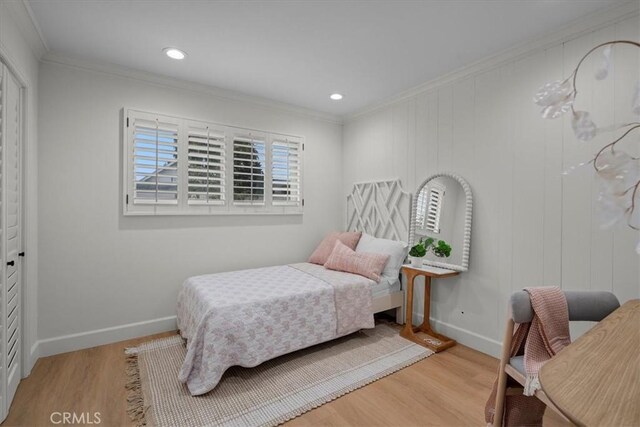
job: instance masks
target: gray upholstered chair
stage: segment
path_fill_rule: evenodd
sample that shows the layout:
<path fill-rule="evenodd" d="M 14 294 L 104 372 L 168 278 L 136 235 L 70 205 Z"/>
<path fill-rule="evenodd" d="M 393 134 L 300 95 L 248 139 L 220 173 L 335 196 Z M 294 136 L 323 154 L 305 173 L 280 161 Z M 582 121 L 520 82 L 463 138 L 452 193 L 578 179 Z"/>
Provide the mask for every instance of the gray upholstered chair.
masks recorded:
<path fill-rule="evenodd" d="M 524 387 L 526 376 L 523 356 L 510 357 L 510 352 L 515 324 L 531 322 L 533 318 L 533 312 L 528 293 L 523 290 L 512 294 L 509 306 L 509 314 L 503 342 L 502 355 L 500 363 L 496 401 L 496 413 L 494 419 L 494 427 L 502 427 L 506 395 L 522 394 L 523 388 L 507 388 L 508 377 L 512 378 Z M 570 321 L 601 321 L 620 306 L 616 296 L 609 292 L 597 291 L 565 291 Z M 538 390 L 535 396 L 566 419 L 559 410 L 555 407 L 542 390 Z"/>

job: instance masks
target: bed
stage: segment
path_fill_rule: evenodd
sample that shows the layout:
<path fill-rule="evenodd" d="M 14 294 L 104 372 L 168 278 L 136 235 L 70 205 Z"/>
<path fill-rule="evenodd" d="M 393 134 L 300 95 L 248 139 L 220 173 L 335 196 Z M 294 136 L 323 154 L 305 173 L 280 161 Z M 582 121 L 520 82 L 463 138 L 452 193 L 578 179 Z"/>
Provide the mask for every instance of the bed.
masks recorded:
<path fill-rule="evenodd" d="M 186 280 L 179 294 L 177 308 L 178 329 L 187 342 L 187 353 L 179 374 L 179 380 L 186 384 L 191 395 L 201 395 L 214 389 L 227 369 L 232 366 L 254 367 L 267 360 L 374 326 L 373 313 L 395 309 L 397 321 L 402 322 L 404 297 L 399 280 L 382 280 L 378 283 L 360 275 L 331 270 L 317 264 L 299 263 L 192 277 Z M 375 237 L 407 242 L 410 219 L 411 195 L 403 191 L 398 180 L 357 183 L 347 198 L 347 230 L 363 232 Z"/>

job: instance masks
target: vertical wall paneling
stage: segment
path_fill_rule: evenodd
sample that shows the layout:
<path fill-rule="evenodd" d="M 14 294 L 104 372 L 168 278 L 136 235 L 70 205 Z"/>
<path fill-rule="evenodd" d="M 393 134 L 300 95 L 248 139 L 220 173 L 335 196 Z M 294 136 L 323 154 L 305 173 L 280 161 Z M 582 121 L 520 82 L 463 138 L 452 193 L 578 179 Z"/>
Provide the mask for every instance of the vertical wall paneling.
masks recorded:
<path fill-rule="evenodd" d="M 500 167 L 496 167 L 494 173 L 499 175 L 497 187 L 498 191 L 497 199 L 493 201 L 488 200 L 484 203 L 496 205 L 493 220 L 496 224 L 497 246 L 493 252 L 497 255 L 498 261 L 494 276 L 497 284 L 498 324 L 503 324 L 507 315 L 506 306 L 508 298 L 511 292 L 511 285 L 513 281 L 513 237 L 516 231 L 513 226 L 513 213 L 514 176 L 516 169 L 514 165 L 514 148 L 516 117 L 515 111 L 511 108 L 510 91 L 514 83 L 514 64 L 509 64 L 500 69 L 500 78 L 503 89 L 500 101 L 495 107 L 501 114 L 496 123 L 499 133 L 499 145 L 500 155 L 490 163 L 495 166 L 499 163 Z M 482 243 L 472 241 L 470 257 L 470 266 L 474 262 L 475 250 Z M 495 336 L 500 336 L 498 331 L 494 331 Z M 474 222 L 471 228 L 476 228 Z"/>
<path fill-rule="evenodd" d="M 432 320 L 440 331 L 482 351 L 497 355 L 509 297 L 512 292 L 528 286 L 558 285 L 565 289 L 593 289 L 612 290 L 622 302 L 640 296 L 640 259 L 634 250 L 639 234 L 623 226 L 601 231 L 597 207 L 597 188 L 592 169 L 585 166 L 564 177 L 561 172 L 588 159 L 611 135 L 599 135 L 595 141 L 584 143 L 574 137 L 569 116 L 555 120 L 544 120 L 532 99 L 537 89 L 546 82 L 568 76 L 584 53 L 596 44 L 611 39 L 640 39 L 638 14 L 567 41 L 440 85 L 393 104 L 349 120 L 345 123 L 343 147 L 345 159 L 364 159 L 355 165 L 345 161 L 345 194 L 354 181 L 399 176 L 411 191 L 427 176 L 439 171 L 453 171 L 466 178 L 474 191 L 474 211 L 469 271 L 455 278 L 434 282 Z M 589 110 L 600 125 L 636 120 L 631 115 L 631 92 L 640 76 L 640 57 L 630 49 L 619 49 L 614 53 L 615 63 L 608 80 L 596 81 L 592 75 L 602 59 L 598 56 L 584 64 L 578 82 L 580 93 L 576 108 Z M 636 156 L 640 155 L 639 132 L 627 146 Z M 590 325 L 578 325 L 571 328 L 574 338 Z M 421 321 L 421 307 L 415 305 L 416 318 Z M 416 299 L 420 300 L 422 292 L 420 283 Z"/>
<path fill-rule="evenodd" d="M 450 170 L 452 162 L 453 142 L 453 90 L 451 85 L 442 87 L 438 91 L 438 138 L 436 142 L 438 149 L 438 167 L 442 170 Z"/>
<path fill-rule="evenodd" d="M 406 181 L 402 181 L 407 191 L 413 192 L 417 185 L 416 180 L 416 163 L 414 160 L 417 149 L 418 119 L 417 121 L 418 107 L 418 100 L 413 98 L 410 102 L 409 118 L 407 122 L 408 128 L 408 136 L 407 145 L 408 149 L 404 151 L 406 168 L 407 174 Z"/>
<path fill-rule="evenodd" d="M 474 119 L 475 77 L 456 82 L 452 85 L 451 126 L 451 142 L 448 156 L 450 164 L 449 168 L 443 170 L 451 171 L 468 170 L 469 172 L 465 178 L 471 181 L 474 173 L 474 155 L 476 140 L 474 133 L 475 117 Z M 439 311 L 433 314 L 447 324 L 454 324 L 467 330 L 469 325 L 477 321 L 478 317 L 487 307 L 481 274 L 478 274 L 478 286 L 468 287 L 467 277 L 463 275 L 456 277 L 449 283 L 442 281 L 448 286 L 435 286 L 433 291 L 434 301 Z M 472 229 L 472 239 L 475 239 L 475 230 Z M 453 247 L 453 251 L 461 249 Z"/>
<path fill-rule="evenodd" d="M 402 181 L 406 185 L 408 181 L 408 173 L 407 154 L 410 142 L 409 133 L 409 123 L 413 117 L 411 105 L 415 104 L 411 101 L 395 104 L 392 110 L 391 137 L 391 143 L 389 146 L 392 155 L 386 158 L 391 160 L 391 169 L 388 173 L 392 174 L 396 170 L 396 174 Z M 388 160 L 382 164 L 389 164 Z"/>
<path fill-rule="evenodd" d="M 601 217 L 598 208 L 598 194 L 600 190 L 597 181 L 593 181 L 591 191 L 591 234 L 590 239 L 592 243 L 590 251 L 590 289 L 612 291 L 613 269 L 613 233 L 609 230 L 602 230 L 600 226 Z M 592 79 L 596 71 L 602 64 L 602 56 L 600 52 L 589 59 L 582 71 L 589 79 L 591 85 L 584 88 L 578 96 L 580 104 L 576 105 L 576 109 L 585 107 L 590 112 L 596 124 L 604 125 L 615 123 L 615 108 L 610 107 L 615 104 L 615 80 L 610 78 L 599 81 Z M 592 45 L 598 44 L 615 39 L 615 28 L 608 27 L 592 34 Z M 596 136 L 593 141 L 584 143 L 590 150 L 584 150 L 592 153 L 613 137 L 613 133 L 608 132 L 604 134 Z M 584 167 L 591 175 L 593 169 L 591 164 Z M 621 54 L 631 53 L 626 50 Z"/>
<path fill-rule="evenodd" d="M 512 143 L 515 149 L 514 162 L 517 168 L 513 176 L 514 183 L 513 202 L 514 221 L 512 279 L 511 292 L 529 286 L 538 286 L 543 284 L 542 248 L 543 244 L 543 216 L 540 212 L 544 205 L 544 162 L 543 127 L 547 124 L 538 116 L 538 107 L 531 102 L 532 96 L 540 85 L 539 74 L 545 60 L 544 51 L 517 62 L 515 66 L 515 72 L 518 78 L 514 83 L 512 99 L 517 116 L 515 134 Z M 515 102 L 520 99 L 524 102 Z"/>
<path fill-rule="evenodd" d="M 613 229 L 613 290 L 622 301 L 631 298 L 637 298 L 640 291 L 640 267 L 638 263 L 639 257 L 634 250 L 640 236 L 640 232 L 630 233 L 625 226 L 618 226 Z M 614 54 L 614 66 L 616 78 L 614 82 L 614 114 L 616 123 L 625 123 L 639 120 L 639 116 L 634 116 L 631 111 L 632 95 L 635 86 L 640 80 L 640 56 L 638 49 L 626 48 L 624 51 L 620 50 L 618 54 Z M 631 19 L 622 22 L 615 27 L 615 37 L 627 40 L 640 40 L 640 23 Z M 628 153 L 635 157 L 640 157 L 640 133 L 637 129 L 625 143 L 624 147 Z M 633 265 L 637 266 L 634 271 Z M 617 135 L 621 134 L 620 130 Z"/>
<path fill-rule="evenodd" d="M 582 168 L 563 176 L 563 211 L 562 236 L 563 240 L 562 267 L 562 285 L 564 289 L 590 289 L 591 285 L 590 269 L 591 253 L 591 226 L 592 172 L 587 168 Z M 563 116 L 563 170 L 567 170 L 572 166 L 576 165 L 588 159 L 592 150 L 588 150 L 583 142 L 576 139 L 571 128 L 569 117 Z M 564 56 L 564 74 L 568 75 L 580 59 L 592 46 L 592 33 L 565 43 Z M 588 71 L 588 63 L 585 68 L 578 76 L 576 83 L 582 92 L 575 105 L 576 109 L 590 109 L 590 89 L 593 77 Z"/>
<path fill-rule="evenodd" d="M 543 216 L 544 220 L 543 282 L 550 285 L 560 285 L 562 281 L 562 202 L 563 198 L 562 185 L 563 158 L 562 147 L 563 124 L 562 120 L 547 121 L 544 130 L 544 148 L 545 152 L 544 161 L 544 209 Z M 539 79 L 540 85 L 553 80 L 564 74 L 563 59 L 563 45 L 547 49 L 545 60 L 545 69 Z"/>
<path fill-rule="evenodd" d="M 491 203 L 492 200 L 499 200 L 501 196 L 500 184 L 502 180 L 500 169 L 493 166 L 496 161 L 504 162 L 508 160 L 504 157 L 506 137 L 504 131 L 505 111 L 501 108 L 496 108 L 504 98 L 504 74 L 499 70 L 491 70 L 478 76 L 475 80 L 474 119 L 474 128 L 486 128 L 486 132 L 474 132 L 475 157 L 475 170 L 472 177 L 475 192 L 474 209 L 474 221 L 483 226 L 473 227 L 472 241 L 487 242 L 487 246 L 495 249 L 473 254 L 473 262 L 477 265 L 480 284 L 478 291 L 483 299 L 483 304 L 478 304 L 472 320 L 478 323 L 487 312 L 499 313 L 499 285 L 495 278 L 500 265 L 500 234 L 495 220 L 500 208 L 498 204 Z M 483 322 L 487 328 L 486 334 L 497 339 L 495 332 L 500 318 L 496 317 Z"/>

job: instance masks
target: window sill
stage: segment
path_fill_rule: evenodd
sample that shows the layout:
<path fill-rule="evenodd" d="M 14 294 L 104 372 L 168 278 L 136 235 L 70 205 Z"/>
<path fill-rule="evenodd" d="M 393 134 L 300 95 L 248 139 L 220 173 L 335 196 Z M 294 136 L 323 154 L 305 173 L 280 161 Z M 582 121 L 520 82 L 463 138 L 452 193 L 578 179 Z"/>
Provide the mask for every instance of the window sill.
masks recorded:
<path fill-rule="evenodd" d="M 242 211 L 232 212 L 228 211 L 210 212 L 196 212 L 192 211 L 188 212 L 173 211 L 145 212 L 128 211 L 123 213 L 124 216 L 140 217 L 141 216 L 299 216 L 303 215 L 303 210 L 289 210 L 291 211 L 279 212 L 256 212 Z"/>

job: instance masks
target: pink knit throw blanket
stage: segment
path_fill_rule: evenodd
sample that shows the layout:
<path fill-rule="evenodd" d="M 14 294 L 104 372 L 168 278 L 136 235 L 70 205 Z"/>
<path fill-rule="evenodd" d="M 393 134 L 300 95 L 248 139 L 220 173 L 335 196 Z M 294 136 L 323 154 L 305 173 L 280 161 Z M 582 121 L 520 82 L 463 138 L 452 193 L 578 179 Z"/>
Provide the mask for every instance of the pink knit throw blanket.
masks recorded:
<path fill-rule="evenodd" d="M 564 293 L 557 287 L 524 288 L 529 295 L 534 314 L 526 338 L 524 353 L 524 363 L 526 374 L 526 381 L 523 395 L 528 396 L 533 396 L 536 390 L 540 389 L 538 374 L 545 362 L 551 358 L 570 343 L 568 307 Z"/>
<path fill-rule="evenodd" d="M 542 426 L 542 420 L 546 406 L 533 396 L 540 387 L 538 376 L 539 371 L 545 362 L 570 343 L 568 309 L 564 293 L 557 287 L 525 288 L 529 294 L 534 314 L 532 321 L 527 323 L 518 324 L 514 332 L 510 352 L 510 358 L 524 353 L 524 360 L 526 379 L 523 395 L 512 395 L 506 396 L 503 417 L 503 426 Z M 485 409 L 485 420 L 489 426 L 494 423 L 497 388 L 498 383 L 496 379 Z"/>

